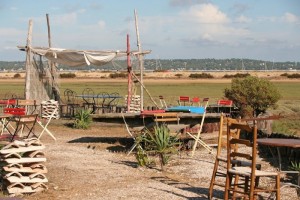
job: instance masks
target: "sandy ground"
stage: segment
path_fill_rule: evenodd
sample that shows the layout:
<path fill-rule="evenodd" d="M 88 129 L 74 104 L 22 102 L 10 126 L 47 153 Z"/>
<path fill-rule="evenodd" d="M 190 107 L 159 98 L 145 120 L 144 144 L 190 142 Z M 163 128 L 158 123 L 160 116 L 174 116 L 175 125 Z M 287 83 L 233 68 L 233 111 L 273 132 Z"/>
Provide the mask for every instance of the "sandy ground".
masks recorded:
<path fill-rule="evenodd" d="M 59 119 L 61 120 L 53 120 L 49 128 L 56 137 L 56 142 L 47 133 L 40 139 L 46 146 L 45 152 L 47 160 L 46 165 L 49 171 L 46 175 L 49 180 L 48 184 L 49 189 L 43 192 L 28 196 L 26 195 L 20 198 L 30 200 L 38 200 L 49 199 L 53 200 L 70 199 L 74 200 L 117 199 L 201 199 L 207 199 L 209 183 L 211 177 L 214 160 L 213 154 L 209 154 L 204 148 L 199 148 L 192 158 L 190 152 L 186 151 L 181 152 L 180 155 L 175 155 L 170 163 L 167 167 L 165 172 L 160 172 L 159 167 L 147 168 L 138 167 L 134 154 L 127 155 L 126 151 L 131 147 L 132 142 L 123 124 L 113 124 L 93 123 L 92 127 L 88 130 L 82 130 L 72 129 L 69 125 L 72 121 Z M 283 199 L 297 199 L 295 189 L 292 188 L 283 190 Z M 223 188 L 216 188 L 214 195 L 215 199 L 223 199 Z M 259 158 L 265 168 L 274 169 L 270 164 Z M 208 135 L 203 134 L 204 140 Z"/>

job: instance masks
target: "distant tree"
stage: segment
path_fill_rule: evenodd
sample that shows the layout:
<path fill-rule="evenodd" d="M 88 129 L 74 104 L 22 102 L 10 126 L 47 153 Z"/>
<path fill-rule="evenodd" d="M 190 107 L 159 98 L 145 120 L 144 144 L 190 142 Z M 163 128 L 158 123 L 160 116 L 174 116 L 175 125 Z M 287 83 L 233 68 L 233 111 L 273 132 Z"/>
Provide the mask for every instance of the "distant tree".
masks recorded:
<path fill-rule="evenodd" d="M 183 75 L 184 74 L 175 74 L 176 77 L 181 78 Z"/>
<path fill-rule="evenodd" d="M 277 89 L 270 81 L 256 77 L 250 76 L 243 79 L 238 78 L 232 79 L 231 85 L 231 89 L 226 88 L 224 92 L 226 97 L 231 100 L 233 100 L 234 104 L 240 109 L 240 116 L 256 116 L 261 113 L 264 113 L 268 108 L 272 107 L 276 107 L 276 102 L 280 99 L 281 95 Z"/>
<path fill-rule="evenodd" d="M 19 73 L 15 73 L 17 74 L 14 74 L 13 78 L 21 78 L 21 75 Z"/>

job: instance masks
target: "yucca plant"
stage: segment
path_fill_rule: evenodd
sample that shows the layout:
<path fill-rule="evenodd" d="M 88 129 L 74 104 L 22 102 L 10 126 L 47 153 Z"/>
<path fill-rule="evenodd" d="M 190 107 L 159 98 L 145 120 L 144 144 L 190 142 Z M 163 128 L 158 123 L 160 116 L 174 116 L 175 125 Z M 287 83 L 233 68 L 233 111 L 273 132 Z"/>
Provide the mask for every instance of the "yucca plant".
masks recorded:
<path fill-rule="evenodd" d="M 92 122 L 91 111 L 83 109 L 82 109 L 78 111 L 77 111 L 75 115 L 75 119 L 73 127 L 79 129 L 88 129 L 90 125 Z"/>
<path fill-rule="evenodd" d="M 168 162 L 171 156 L 172 155 L 178 152 L 178 147 L 180 143 L 177 137 L 178 136 L 174 136 L 170 135 L 170 131 L 166 125 L 162 124 L 163 125 L 156 125 L 152 131 L 147 130 L 143 136 L 141 140 L 144 144 L 145 151 L 150 154 L 155 154 L 159 156 L 160 166 L 161 166 L 161 170 L 164 171 L 164 167 Z"/>

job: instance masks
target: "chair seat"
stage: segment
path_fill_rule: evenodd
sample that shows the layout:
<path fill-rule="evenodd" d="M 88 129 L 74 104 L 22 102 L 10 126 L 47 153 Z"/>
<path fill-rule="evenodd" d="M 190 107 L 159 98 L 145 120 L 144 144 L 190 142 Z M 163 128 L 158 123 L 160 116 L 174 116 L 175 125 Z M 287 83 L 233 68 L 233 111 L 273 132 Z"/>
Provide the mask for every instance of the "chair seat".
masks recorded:
<path fill-rule="evenodd" d="M 240 175 L 243 176 L 251 176 L 251 169 L 250 167 L 246 167 L 240 166 L 242 167 L 233 167 L 227 171 L 229 171 L 229 173 Z M 266 171 L 255 170 L 255 175 L 259 177 L 278 176 L 278 172 L 274 172 Z"/>

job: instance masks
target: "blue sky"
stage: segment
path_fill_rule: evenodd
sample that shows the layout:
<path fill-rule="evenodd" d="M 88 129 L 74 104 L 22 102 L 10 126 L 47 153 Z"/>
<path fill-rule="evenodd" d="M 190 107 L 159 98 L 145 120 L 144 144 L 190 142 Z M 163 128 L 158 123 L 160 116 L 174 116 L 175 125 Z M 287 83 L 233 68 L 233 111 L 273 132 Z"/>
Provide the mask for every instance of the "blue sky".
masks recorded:
<path fill-rule="evenodd" d="M 0 0 L 0 60 L 4 61 L 25 60 L 25 54 L 17 50 L 16 45 L 26 45 L 29 19 L 33 19 L 33 46 L 47 46 L 47 36 L 46 13 L 49 13 L 53 47 L 86 50 L 126 50 L 126 34 L 130 35 L 131 49 L 137 49 L 136 35 L 134 21 L 134 8 L 137 12 L 142 49 L 153 51 L 145 58 L 165 59 L 240 58 L 259 59 L 271 61 L 300 61 L 300 0 L 294 0 L 167 0 L 108 0 L 53 0 L 49 1 L 19 0 Z"/>

